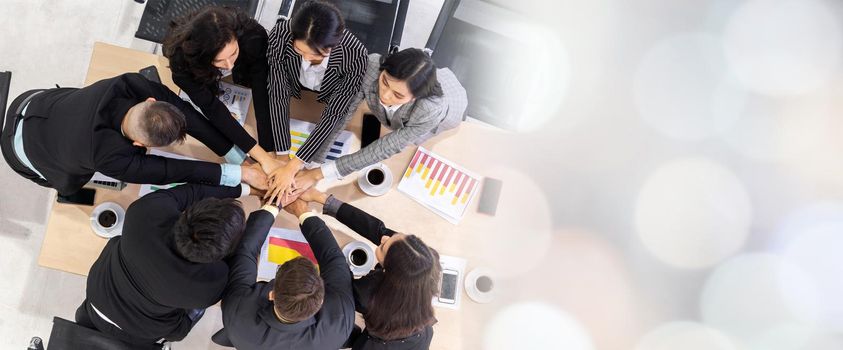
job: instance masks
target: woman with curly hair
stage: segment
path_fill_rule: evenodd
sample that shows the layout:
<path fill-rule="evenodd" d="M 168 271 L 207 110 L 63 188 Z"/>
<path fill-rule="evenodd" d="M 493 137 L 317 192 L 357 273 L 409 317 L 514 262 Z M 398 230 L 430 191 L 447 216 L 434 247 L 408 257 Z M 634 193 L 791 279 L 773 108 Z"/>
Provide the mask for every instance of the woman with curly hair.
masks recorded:
<path fill-rule="evenodd" d="M 268 32 L 255 20 L 238 10 L 216 6 L 208 6 L 196 12 L 173 21 L 169 32 L 163 43 L 163 53 L 169 60 L 173 80 L 190 98 L 215 128 L 235 146 L 224 156 L 229 163 L 242 163 L 247 154 L 259 163 L 265 172 L 270 172 L 282 164 L 269 155 L 243 128 L 219 99 L 221 78 L 231 75 L 234 83 L 251 88 L 255 113 L 258 119 L 266 118 L 268 111 L 267 74 L 268 70 L 266 58 Z"/>

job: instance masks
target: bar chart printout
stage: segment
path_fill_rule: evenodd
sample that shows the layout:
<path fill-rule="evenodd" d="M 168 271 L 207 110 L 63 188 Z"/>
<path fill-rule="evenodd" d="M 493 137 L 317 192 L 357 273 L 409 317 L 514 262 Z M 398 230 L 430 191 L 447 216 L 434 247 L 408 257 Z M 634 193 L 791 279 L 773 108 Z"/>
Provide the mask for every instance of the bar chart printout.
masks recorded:
<path fill-rule="evenodd" d="M 316 124 L 290 118 L 291 147 L 291 151 L 296 153 L 305 142 L 310 135 L 316 128 Z M 318 159 L 317 162 L 322 163 L 326 161 L 333 161 L 342 156 L 350 153 L 350 141 L 353 134 L 346 130 L 341 130 L 337 135 L 335 139 L 328 149 L 324 159 Z"/>
<path fill-rule="evenodd" d="M 478 190 L 480 177 L 448 160 L 420 146 L 413 156 L 406 170 L 402 175 L 398 190 L 406 194 L 424 206 L 435 212 L 453 224 L 458 224 L 475 194 Z"/>
<path fill-rule="evenodd" d="M 309 244 L 300 231 L 272 227 L 270 230 L 262 247 L 258 262 L 258 278 L 264 280 L 270 280 L 274 278 L 278 266 L 282 265 L 288 261 L 301 256 L 306 258 L 318 266 L 315 256 Z"/>

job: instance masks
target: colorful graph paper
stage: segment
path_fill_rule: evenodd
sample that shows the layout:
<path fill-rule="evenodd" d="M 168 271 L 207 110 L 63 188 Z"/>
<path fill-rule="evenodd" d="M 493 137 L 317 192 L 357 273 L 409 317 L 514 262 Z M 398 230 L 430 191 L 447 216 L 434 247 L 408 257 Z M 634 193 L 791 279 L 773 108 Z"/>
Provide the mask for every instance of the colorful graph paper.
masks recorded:
<path fill-rule="evenodd" d="M 398 190 L 408 195 L 421 204 L 429 208 L 447 220 L 455 224 L 462 218 L 468 205 L 479 187 L 479 176 L 420 146 L 403 174 Z"/>
<path fill-rule="evenodd" d="M 291 151 L 296 152 L 305 142 L 316 127 L 316 124 L 294 119 L 290 119 L 291 143 Z M 326 160 L 335 160 L 341 156 L 350 153 L 350 146 L 349 142 L 351 139 L 352 133 L 346 130 L 340 131 L 330 147 L 324 159 L 316 160 L 320 163 Z"/>
<path fill-rule="evenodd" d="M 282 264 L 297 257 L 302 256 L 317 264 L 315 256 L 310 246 L 300 231 L 277 228 L 273 227 L 268 234 L 261 251 L 258 264 L 258 278 L 268 280 L 274 279 L 277 267 Z"/>
<path fill-rule="evenodd" d="M 252 99 L 251 89 L 242 86 L 222 81 L 220 83 L 220 91 L 218 98 L 227 108 L 230 112 L 235 114 L 240 125 L 244 125 L 246 119 Z M 184 91 L 180 91 L 179 97 L 192 105 L 197 111 L 202 112 L 190 99 L 188 95 Z"/>

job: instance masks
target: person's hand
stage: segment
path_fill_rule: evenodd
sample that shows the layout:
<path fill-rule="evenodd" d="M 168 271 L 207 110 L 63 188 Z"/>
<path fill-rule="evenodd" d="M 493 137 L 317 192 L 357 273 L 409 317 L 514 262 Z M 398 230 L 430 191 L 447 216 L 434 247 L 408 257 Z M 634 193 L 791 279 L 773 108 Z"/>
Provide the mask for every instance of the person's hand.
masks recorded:
<path fill-rule="evenodd" d="M 272 174 L 276 170 L 286 165 L 288 158 L 284 157 L 284 159 L 277 158 L 273 156 L 269 156 L 262 159 L 259 163 L 261 168 L 267 175 Z"/>
<path fill-rule="evenodd" d="M 293 195 L 300 195 L 302 194 L 311 188 L 323 178 L 320 168 L 313 168 L 315 169 L 303 170 L 298 173 L 295 178 L 295 185 L 292 192 Z"/>
<path fill-rule="evenodd" d="M 327 199 L 328 195 L 312 187 L 300 195 L 299 199 L 308 202 L 316 202 L 324 205 Z"/>
<path fill-rule="evenodd" d="M 259 198 L 263 198 L 266 193 L 266 190 L 258 189 L 250 186 L 250 194 Z"/>
<path fill-rule="evenodd" d="M 278 168 L 268 175 L 269 187 L 265 198 L 269 197 L 269 202 L 275 201 L 276 205 L 280 206 L 282 202 L 288 201 L 287 197 L 291 195 L 292 190 L 295 183 L 295 176 L 299 169 L 299 167 L 292 161 L 287 163 L 287 165 Z"/>
<path fill-rule="evenodd" d="M 254 189 L 261 191 L 266 191 L 268 188 L 268 180 L 266 175 L 260 168 L 255 165 L 241 165 L 241 180 L 247 184 Z"/>
<path fill-rule="evenodd" d="M 310 210 L 309 209 L 306 202 L 300 199 L 296 199 L 284 207 L 284 210 L 298 218 L 303 214 Z"/>

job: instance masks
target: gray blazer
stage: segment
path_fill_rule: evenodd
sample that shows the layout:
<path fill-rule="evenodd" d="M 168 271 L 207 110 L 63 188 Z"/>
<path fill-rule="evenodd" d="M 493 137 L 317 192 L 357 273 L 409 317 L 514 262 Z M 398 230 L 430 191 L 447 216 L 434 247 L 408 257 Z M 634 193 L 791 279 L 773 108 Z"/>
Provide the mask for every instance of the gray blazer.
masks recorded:
<path fill-rule="evenodd" d="M 419 99 L 401 106 L 388 118 L 385 108 L 379 103 L 378 84 L 380 61 L 381 56 L 377 54 L 370 54 L 363 84 L 356 101 L 365 101 L 372 113 L 382 124 L 393 131 L 355 153 L 343 156 L 336 160 L 337 169 L 342 177 L 398 153 L 411 144 L 419 145 L 431 137 L 443 131 L 454 128 L 463 121 L 467 105 L 467 93 L 451 70 L 447 69 L 437 69 L 436 75 L 444 96 Z"/>

